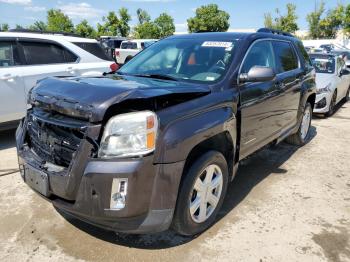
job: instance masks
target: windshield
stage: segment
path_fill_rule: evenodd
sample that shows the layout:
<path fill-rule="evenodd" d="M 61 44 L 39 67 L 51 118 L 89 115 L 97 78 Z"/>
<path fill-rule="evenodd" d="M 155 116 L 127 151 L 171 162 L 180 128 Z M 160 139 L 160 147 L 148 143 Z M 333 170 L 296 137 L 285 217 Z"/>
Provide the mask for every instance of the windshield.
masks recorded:
<path fill-rule="evenodd" d="M 323 73 L 330 74 L 334 74 L 335 70 L 335 59 L 331 57 L 327 58 L 323 58 L 311 57 L 312 62 L 316 70 L 316 73 Z"/>
<path fill-rule="evenodd" d="M 163 40 L 150 46 L 121 68 L 117 73 L 129 75 L 157 75 L 168 76 L 174 79 L 179 80 L 195 82 L 213 82 L 218 80 L 225 74 L 229 67 L 231 62 L 236 41 L 205 41 L 197 39 L 180 39 L 173 39 Z"/>

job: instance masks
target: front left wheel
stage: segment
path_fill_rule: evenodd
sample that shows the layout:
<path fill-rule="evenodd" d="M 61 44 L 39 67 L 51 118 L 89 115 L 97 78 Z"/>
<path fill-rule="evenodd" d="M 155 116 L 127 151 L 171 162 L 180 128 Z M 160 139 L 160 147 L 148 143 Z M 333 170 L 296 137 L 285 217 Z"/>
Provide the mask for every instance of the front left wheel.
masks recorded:
<path fill-rule="evenodd" d="M 215 221 L 216 216 L 222 205 L 226 193 L 228 181 L 228 167 L 225 158 L 220 152 L 214 151 L 209 151 L 200 157 L 191 165 L 186 173 L 181 185 L 177 201 L 172 227 L 176 232 L 182 235 L 189 236 L 195 235 L 202 232 L 211 226 Z"/>

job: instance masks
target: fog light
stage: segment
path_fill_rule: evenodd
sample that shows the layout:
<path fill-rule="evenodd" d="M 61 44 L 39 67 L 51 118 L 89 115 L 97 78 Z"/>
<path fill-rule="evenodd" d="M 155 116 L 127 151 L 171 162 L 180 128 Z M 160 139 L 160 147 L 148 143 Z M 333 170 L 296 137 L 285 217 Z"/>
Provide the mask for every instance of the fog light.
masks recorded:
<path fill-rule="evenodd" d="M 128 180 L 124 178 L 120 179 L 118 178 L 114 178 L 112 184 L 111 194 L 110 209 L 115 210 L 120 210 L 124 208 L 125 206 L 126 201 L 127 189 Z"/>
<path fill-rule="evenodd" d="M 324 98 L 323 98 L 316 104 L 316 108 L 319 109 L 326 107 L 327 103 L 325 96 Z"/>

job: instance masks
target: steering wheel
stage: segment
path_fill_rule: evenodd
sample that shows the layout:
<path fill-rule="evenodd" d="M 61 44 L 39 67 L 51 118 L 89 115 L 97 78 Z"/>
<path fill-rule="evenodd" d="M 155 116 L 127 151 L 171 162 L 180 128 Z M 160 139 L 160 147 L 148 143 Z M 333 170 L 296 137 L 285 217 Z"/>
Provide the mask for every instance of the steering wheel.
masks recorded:
<path fill-rule="evenodd" d="M 226 68 L 226 64 L 221 60 L 219 60 L 216 64 L 209 69 L 209 72 L 219 73 L 219 74 L 225 71 L 226 70 L 225 66 Z"/>

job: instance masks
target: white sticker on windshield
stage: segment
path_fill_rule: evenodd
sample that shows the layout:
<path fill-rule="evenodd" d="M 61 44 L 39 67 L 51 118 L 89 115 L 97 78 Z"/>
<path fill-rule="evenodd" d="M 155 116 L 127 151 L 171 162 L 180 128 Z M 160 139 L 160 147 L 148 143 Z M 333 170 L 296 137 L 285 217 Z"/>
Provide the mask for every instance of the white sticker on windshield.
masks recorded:
<path fill-rule="evenodd" d="M 228 42 L 214 41 L 207 41 L 202 44 L 202 47 L 213 47 L 228 48 L 232 48 L 233 43 L 232 42 Z"/>

